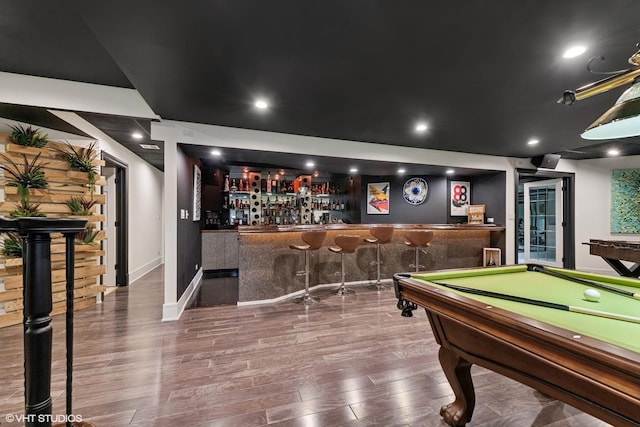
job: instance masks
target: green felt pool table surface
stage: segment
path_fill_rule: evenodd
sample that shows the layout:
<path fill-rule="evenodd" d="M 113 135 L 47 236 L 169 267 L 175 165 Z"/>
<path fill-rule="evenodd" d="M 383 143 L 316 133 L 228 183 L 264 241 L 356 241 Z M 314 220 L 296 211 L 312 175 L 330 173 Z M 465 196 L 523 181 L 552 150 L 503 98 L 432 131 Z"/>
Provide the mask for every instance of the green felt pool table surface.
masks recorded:
<path fill-rule="evenodd" d="M 599 289 L 601 297 L 597 303 L 584 300 L 583 291 L 592 287 L 533 271 L 527 271 L 527 265 L 517 265 L 491 268 L 456 270 L 418 274 L 411 274 L 413 279 L 431 286 L 445 288 L 431 282 L 433 281 L 506 294 L 533 299 L 636 317 L 640 317 L 640 300 Z M 587 336 L 640 353 L 640 323 L 636 323 L 573 312 L 559 310 L 447 289 L 447 291 L 457 293 L 469 298 L 574 332 L 579 335 Z M 640 281 L 635 279 L 607 276 L 568 270 L 545 267 L 545 269 L 554 271 L 640 294 Z"/>

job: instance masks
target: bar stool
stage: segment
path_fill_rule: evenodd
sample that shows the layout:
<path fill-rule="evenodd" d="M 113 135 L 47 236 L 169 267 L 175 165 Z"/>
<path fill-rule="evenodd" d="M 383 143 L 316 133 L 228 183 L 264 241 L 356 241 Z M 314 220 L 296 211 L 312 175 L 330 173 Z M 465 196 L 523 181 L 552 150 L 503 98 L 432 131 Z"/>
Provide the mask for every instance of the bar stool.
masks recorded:
<path fill-rule="evenodd" d="M 382 284 L 380 277 L 380 265 L 381 267 L 380 255 L 381 245 L 391 242 L 394 229 L 392 226 L 379 226 L 370 228 L 370 233 L 374 238 L 369 238 L 363 240 L 366 242 L 376 244 L 376 253 L 377 279 L 375 284 L 369 286 L 370 289 L 379 290 L 389 289 L 386 285 Z"/>
<path fill-rule="evenodd" d="M 340 254 L 341 260 L 341 286 L 333 291 L 336 294 L 343 297 L 351 294 L 355 294 L 354 290 L 345 287 L 345 277 L 344 254 L 347 253 L 354 253 L 356 250 L 360 242 L 360 236 L 346 235 L 339 235 L 334 238 L 334 241 L 337 247 L 328 247 L 329 251 Z"/>
<path fill-rule="evenodd" d="M 420 248 L 425 248 L 430 246 L 430 242 L 433 238 L 433 231 L 421 230 L 410 230 L 405 233 L 405 245 L 415 248 L 415 264 L 416 272 L 419 271 L 419 254 Z"/>
<path fill-rule="evenodd" d="M 310 295 L 309 290 L 309 276 L 310 272 L 309 265 L 309 251 L 318 250 L 322 245 L 326 236 L 326 231 L 308 231 L 306 232 L 302 232 L 301 237 L 302 241 L 306 244 L 302 245 L 289 245 L 290 249 L 304 251 L 305 263 L 305 268 L 304 272 L 305 278 L 305 292 L 303 296 L 294 299 L 294 302 L 301 304 L 308 305 L 319 302 L 320 298 Z"/>

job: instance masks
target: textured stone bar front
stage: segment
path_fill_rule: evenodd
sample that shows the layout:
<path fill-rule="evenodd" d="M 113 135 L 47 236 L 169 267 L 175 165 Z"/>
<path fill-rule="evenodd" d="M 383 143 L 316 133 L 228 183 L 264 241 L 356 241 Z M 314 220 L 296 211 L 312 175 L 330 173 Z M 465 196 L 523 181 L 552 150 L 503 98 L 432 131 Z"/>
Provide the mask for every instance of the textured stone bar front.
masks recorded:
<path fill-rule="evenodd" d="M 370 238 L 369 228 L 376 225 L 341 225 L 314 226 L 258 227 L 239 227 L 239 302 L 270 300 L 288 295 L 304 289 L 304 276 L 295 273 L 304 269 L 304 253 L 290 249 L 289 244 L 302 244 L 301 233 L 308 230 L 327 230 L 327 237 L 322 248 L 311 252 L 310 263 L 310 286 L 340 282 L 340 256 L 329 251 L 328 247 L 334 245 L 333 240 L 338 234 L 356 235 L 363 239 L 355 254 L 345 255 L 346 282 L 376 282 L 376 245 L 364 242 L 364 238 Z M 421 270 L 433 270 L 482 266 L 483 248 L 488 247 L 500 248 L 504 254 L 504 227 L 488 225 L 415 225 L 403 224 L 395 226 L 392 242 L 381 246 L 381 279 L 391 279 L 394 273 L 413 270 L 412 265 L 415 261 L 415 249 L 404 245 L 404 231 L 412 229 L 434 230 L 434 236 L 430 246 L 420 253 Z"/>

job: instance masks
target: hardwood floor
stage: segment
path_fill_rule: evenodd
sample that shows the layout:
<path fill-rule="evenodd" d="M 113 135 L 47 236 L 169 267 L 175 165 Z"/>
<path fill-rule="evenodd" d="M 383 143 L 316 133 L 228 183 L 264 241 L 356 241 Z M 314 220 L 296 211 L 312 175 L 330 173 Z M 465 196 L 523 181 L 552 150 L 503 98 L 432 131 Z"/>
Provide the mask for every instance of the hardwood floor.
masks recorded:
<path fill-rule="evenodd" d="M 99 427 L 142 426 L 298 426 L 444 426 L 438 413 L 440 406 L 452 400 L 452 393 L 437 361 L 437 349 L 425 313 L 417 310 L 413 318 L 401 318 L 392 291 L 377 292 L 357 287 L 357 296 L 344 299 L 325 292 L 316 293 L 324 299 L 318 305 L 308 308 L 288 302 L 250 307 L 225 306 L 187 310 L 178 322 L 161 322 L 162 302 L 162 269 L 158 268 L 129 287 L 120 289 L 108 296 L 102 305 L 77 312 L 75 317 L 74 412 Z M 587 427 L 608 425 L 582 412 L 540 394 L 530 388 L 475 366 L 473 371 L 478 403 L 470 426 L 566 426 Z M 23 375 L 22 326 L 0 329 L 0 426 L 7 426 L 5 414 L 23 413 Z M 64 414 L 65 353 L 64 348 L 64 316 L 54 318 L 54 344 L 52 388 L 55 414 Z"/>

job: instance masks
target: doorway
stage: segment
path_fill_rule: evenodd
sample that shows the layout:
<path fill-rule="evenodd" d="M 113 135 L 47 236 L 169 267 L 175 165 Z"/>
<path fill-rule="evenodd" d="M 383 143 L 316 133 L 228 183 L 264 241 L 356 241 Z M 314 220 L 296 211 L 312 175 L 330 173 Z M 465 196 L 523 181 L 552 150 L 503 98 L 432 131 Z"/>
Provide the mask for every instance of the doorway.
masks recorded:
<path fill-rule="evenodd" d="M 516 243 L 517 263 L 530 263 L 569 268 L 575 268 L 574 174 L 551 171 L 530 170 L 516 169 L 517 199 L 516 214 L 517 234 Z"/>
<path fill-rule="evenodd" d="M 102 248 L 105 252 L 107 271 L 103 278 L 103 284 L 110 286 L 128 286 L 129 282 L 128 265 L 128 209 L 127 186 L 127 164 L 112 156 L 102 151 L 102 158 L 105 162 L 102 172 L 106 179 L 106 184 L 104 189 L 106 201 L 102 208 L 105 219 L 103 226 L 107 240 L 102 242 Z"/>
<path fill-rule="evenodd" d="M 563 219 L 562 198 L 563 184 L 561 179 L 546 180 L 524 183 L 524 262 L 559 267 L 563 267 L 563 237 L 562 228 L 564 223 Z"/>

